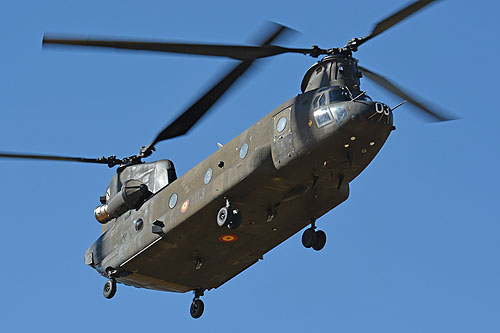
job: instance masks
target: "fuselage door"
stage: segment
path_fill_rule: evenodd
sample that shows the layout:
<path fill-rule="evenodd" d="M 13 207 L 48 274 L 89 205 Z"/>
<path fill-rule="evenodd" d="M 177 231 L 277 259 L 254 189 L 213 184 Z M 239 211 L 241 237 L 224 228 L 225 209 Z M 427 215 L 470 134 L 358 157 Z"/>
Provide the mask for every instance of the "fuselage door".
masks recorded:
<path fill-rule="evenodd" d="M 277 113 L 273 118 L 273 134 L 274 134 L 272 146 L 272 152 L 273 162 L 276 168 L 278 169 L 285 165 L 296 156 L 293 144 L 293 138 L 291 117 L 292 105 Z"/>

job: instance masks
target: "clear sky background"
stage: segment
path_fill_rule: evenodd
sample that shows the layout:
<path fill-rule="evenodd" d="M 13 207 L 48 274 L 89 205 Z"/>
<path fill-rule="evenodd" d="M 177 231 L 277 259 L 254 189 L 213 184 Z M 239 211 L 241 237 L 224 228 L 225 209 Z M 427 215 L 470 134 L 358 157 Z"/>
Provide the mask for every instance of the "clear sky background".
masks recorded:
<path fill-rule="evenodd" d="M 8 332 L 85 332 L 102 331 L 235 332 L 278 331 L 302 332 L 500 332 L 499 151 L 500 133 L 498 41 L 500 5 L 494 1 L 448 1 L 438 2 L 362 46 L 356 56 L 360 64 L 386 76 L 462 120 L 438 124 L 423 122 L 408 105 L 395 111 L 396 130 L 370 166 L 351 185 L 351 198 L 318 221 L 318 226 L 328 233 L 326 248 L 320 252 L 303 249 L 299 233 L 265 255 L 264 259 L 216 290 L 205 293 L 205 314 L 198 320 L 191 319 L 188 309 L 193 295 L 158 292 L 119 285 L 116 297 L 108 301 L 101 296 L 105 279 L 83 263 L 83 253 L 99 235 L 101 229 L 92 214 L 114 171 L 104 166 L 71 163 L 1 160 L 0 206 L 2 213 L 0 240 L 0 331 Z M 268 19 L 300 31 L 282 45 L 293 47 L 340 47 L 349 39 L 366 35 L 376 22 L 410 2 L 393 0 L 329 1 L 61 1 L 4 0 L 0 2 L 0 150 L 95 157 L 105 155 L 130 156 L 152 140 L 159 130 L 192 103 L 234 61 L 225 59 L 85 49 L 73 50 L 41 50 L 42 35 L 47 32 L 99 36 L 248 44 Z M 188 135 L 158 145 L 154 158 L 173 159 L 180 176 L 216 150 L 216 142 L 226 143 L 289 98 L 298 94 L 303 75 L 315 59 L 292 54 L 261 61 Z M 374 98 L 393 106 L 401 102 L 363 79 L 362 86 Z"/>

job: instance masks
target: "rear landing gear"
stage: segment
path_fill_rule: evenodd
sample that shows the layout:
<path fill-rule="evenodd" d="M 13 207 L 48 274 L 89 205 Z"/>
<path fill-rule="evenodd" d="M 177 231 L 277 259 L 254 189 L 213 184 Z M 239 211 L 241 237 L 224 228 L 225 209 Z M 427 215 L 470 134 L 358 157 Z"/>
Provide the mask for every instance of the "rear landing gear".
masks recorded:
<path fill-rule="evenodd" d="M 201 317 L 203 313 L 204 309 L 204 304 L 202 300 L 199 298 L 204 295 L 204 290 L 202 289 L 197 289 L 195 290 L 194 291 L 194 297 L 192 303 L 190 307 L 190 313 L 193 318 L 196 319 Z"/>
<path fill-rule="evenodd" d="M 105 284 L 103 290 L 103 296 L 108 299 L 110 299 L 115 295 L 117 288 L 115 279 L 109 279 Z"/>
<path fill-rule="evenodd" d="M 220 227 L 227 226 L 231 231 L 237 228 L 241 225 L 242 219 L 242 215 L 240 209 L 233 209 L 228 198 L 226 198 L 226 205 L 219 210 L 217 214 L 217 223 Z"/>
<path fill-rule="evenodd" d="M 190 308 L 190 312 L 191 316 L 195 319 L 199 318 L 203 314 L 204 308 L 204 304 L 202 300 L 200 299 L 194 299 L 192 303 Z"/>
<path fill-rule="evenodd" d="M 313 221 L 311 227 L 305 230 L 302 236 L 302 243 L 304 247 L 308 248 L 312 248 L 317 251 L 319 251 L 324 248 L 324 247 L 326 243 L 326 236 L 325 232 L 321 230 L 315 231 L 316 227 L 314 222 Z"/>

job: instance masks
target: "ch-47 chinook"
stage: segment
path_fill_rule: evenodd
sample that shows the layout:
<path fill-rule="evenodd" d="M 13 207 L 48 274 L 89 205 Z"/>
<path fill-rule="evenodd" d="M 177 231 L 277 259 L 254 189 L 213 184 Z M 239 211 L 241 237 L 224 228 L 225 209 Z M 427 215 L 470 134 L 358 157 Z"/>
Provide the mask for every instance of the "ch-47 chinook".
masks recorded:
<path fill-rule="evenodd" d="M 137 41 L 86 40 L 44 36 L 43 45 L 85 46 L 230 57 L 239 60 L 238 64 L 189 108 L 158 134 L 151 144 L 141 148 L 138 154 L 120 159 L 115 156 L 90 158 L 2 153 L 0 157 L 101 163 L 118 169 L 94 212 L 96 218 L 102 225 L 102 234 L 84 255 L 84 261 L 107 279 L 103 291 L 105 298 L 112 298 L 116 291 L 116 283 L 157 290 L 176 292 L 194 291 L 190 312 L 193 318 L 200 318 L 205 306 L 200 298 L 206 290 L 217 288 L 256 262 L 266 253 L 305 227 L 301 242 L 305 247 L 320 251 L 326 243 L 326 233 L 316 229 L 315 221 L 348 198 L 350 182 L 362 172 L 377 154 L 393 129 L 393 108 L 371 99 L 360 87 L 360 79 L 363 75 L 392 93 L 401 97 L 435 120 L 442 121 L 451 119 L 433 111 L 383 77 L 361 66 L 352 55 L 362 44 L 383 32 L 433 1 L 417 1 L 379 22 L 368 36 L 353 39 L 341 48 L 322 49 L 316 46 L 309 49 L 285 48 L 271 44 L 287 29 L 276 24 L 258 46 L 191 44 Z M 167 159 L 144 163 L 159 142 L 185 134 L 217 101 L 236 80 L 258 59 L 285 53 L 300 53 L 323 58 L 306 71 L 299 95 L 283 103 L 259 121 L 182 176 L 177 178 L 173 163 Z"/>

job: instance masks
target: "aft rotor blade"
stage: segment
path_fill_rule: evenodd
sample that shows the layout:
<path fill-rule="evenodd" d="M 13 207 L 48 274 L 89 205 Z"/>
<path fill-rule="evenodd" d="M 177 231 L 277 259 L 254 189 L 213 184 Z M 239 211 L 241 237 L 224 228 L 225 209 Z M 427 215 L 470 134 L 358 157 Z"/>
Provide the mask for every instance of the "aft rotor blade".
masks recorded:
<path fill-rule="evenodd" d="M 310 54 L 318 51 L 315 49 L 299 49 L 268 45 L 256 46 L 210 44 L 178 43 L 163 42 L 103 40 L 91 39 L 81 39 L 46 36 L 43 39 L 43 45 L 85 46 L 96 47 L 111 48 L 129 50 L 136 50 L 162 52 L 210 56 L 225 57 L 243 61 L 273 56 L 285 53 L 293 53 Z"/>
<path fill-rule="evenodd" d="M 356 46 L 358 46 L 378 35 L 390 28 L 431 3 L 432 3 L 438 0 L 418 0 L 381 21 L 377 23 L 370 34 L 364 37 L 357 41 Z"/>
<path fill-rule="evenodd" d="M 406 100 L 428 115 L 432 117 L 434 121 L 446 121 L 453 120 L 455 119 L 445 115 L 441 112 L 433 111 L 429 107 L 425 105 L 416 98 L 411 96 L 401 88 L 384 77 L 369 70 L 361 66 L 358 66 L 359 68 L 366 77 L 372 81 L 385 89 L 390 92 Z"/>
<path fill-rule="evenodd" d="M 223 95 L 234 83 L 239 78 L 248 70 L 253 63 L 254 60 L 248 60 L 240 63 L 231 70 L 190 107 L 162 131 L 157 136 L 154 140 L 145 150 L 145 152 L 150 152 L 155 144 L 161 141 L 165 140 L 185 134 L 197 122 Z M 272 32 L 263 40 L 262 45 L 266 45 L 272 42 L 281 34 L 289 28 L 280 25 L 276 25 Z"/>
<path fill-rule="evenodd" d="M 106 164 L 108 165 L 112 162 L 118 161 L 114 156 L 108 157 L 93 158 L 75 157 L 62 156 L 50 155 L 28 154 L 22 154 L 6 152 L 0 152 L 0 158 L 26 159 L 44 160 L 61 161 L 81 162 L 85 163 L 89 163 Z"/>

